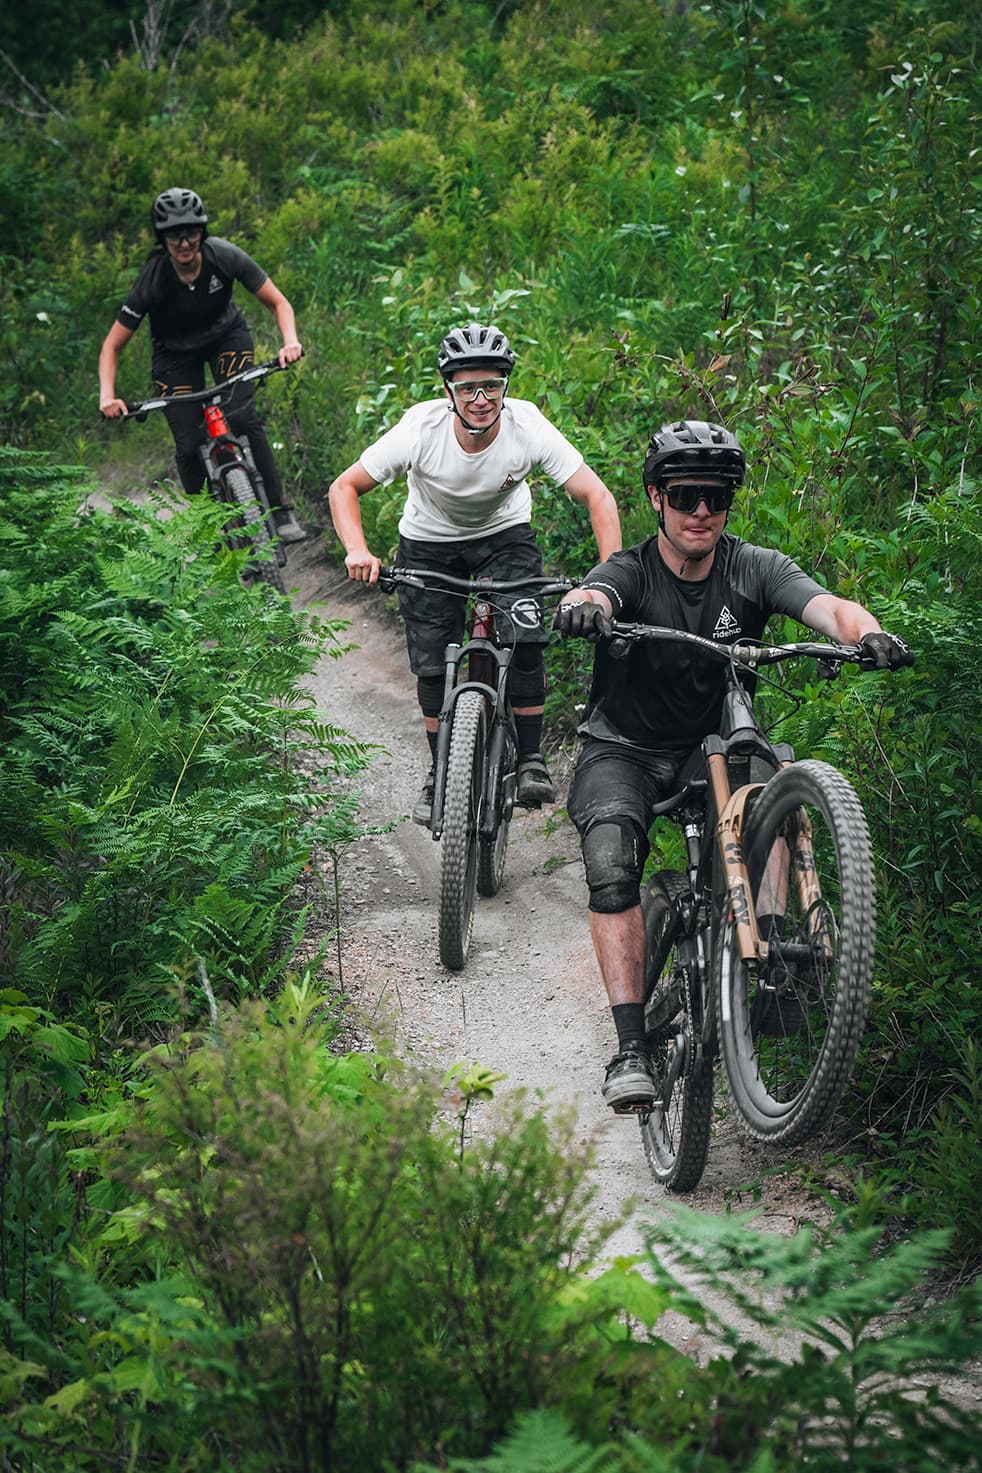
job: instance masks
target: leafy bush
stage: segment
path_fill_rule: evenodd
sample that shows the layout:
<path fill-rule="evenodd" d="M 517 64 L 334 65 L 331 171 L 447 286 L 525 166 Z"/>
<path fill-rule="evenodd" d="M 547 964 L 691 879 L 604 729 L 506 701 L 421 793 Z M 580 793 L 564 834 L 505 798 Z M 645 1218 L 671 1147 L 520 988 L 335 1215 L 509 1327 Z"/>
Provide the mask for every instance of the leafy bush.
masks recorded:
<path fill-rule="evenodd" d="M 321 652 L 338 644 L 337 628 L 294 615 L 284 601 L 239 583 L 246 553 L 215 552 L 223 511 L 204 497 L 189 507 L 159 499 L 145 509 L 123 502 L 111 513 L 83 506 L 86 489 L 76 477 L 43 461 L 9 453 L 1 464 L 7 513 L 0 539 L 0 772 L 5 970 L 35 1002 L 112 1003 L 121 1028 L 167 1017 L 175 976 L 191 973 L 202 959 L 219 991 L 263 988 L 279 973 L 298 919 L 290 906 L 293 887 L 316 842 L 334 846 L 353 831 L 352 799 L 333 792 L 332 777 L 362 761 L 362 752 L 319 716 L 299 682 Z M 317 779 L 299 771 L 298 757 L 317 752 Z"/>

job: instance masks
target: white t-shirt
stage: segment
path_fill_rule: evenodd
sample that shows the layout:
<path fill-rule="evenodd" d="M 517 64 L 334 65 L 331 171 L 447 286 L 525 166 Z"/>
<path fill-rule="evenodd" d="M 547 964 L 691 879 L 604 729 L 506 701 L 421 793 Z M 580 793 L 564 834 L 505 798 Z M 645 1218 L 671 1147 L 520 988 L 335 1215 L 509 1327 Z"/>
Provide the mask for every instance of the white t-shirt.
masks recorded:
<path fill-rule="evenodd" d="M 361 464 L 374 481 L 387 485 L 405 473 L 409 491 L 398 531 L 408 538 L 435 541 L 469 541 L 531 521 L 531 493 L 525 477 L 536 464 L 561 486 L 581 467 L 584 458 L 530 401 L 509 398 L 504 400 L 497 437 L 487 448 L 471 454 L 461 447 L 454 432 L 454 416 L 446 398 L 420 403 L 407 410 L 402 419 L 360 456 Z"/>

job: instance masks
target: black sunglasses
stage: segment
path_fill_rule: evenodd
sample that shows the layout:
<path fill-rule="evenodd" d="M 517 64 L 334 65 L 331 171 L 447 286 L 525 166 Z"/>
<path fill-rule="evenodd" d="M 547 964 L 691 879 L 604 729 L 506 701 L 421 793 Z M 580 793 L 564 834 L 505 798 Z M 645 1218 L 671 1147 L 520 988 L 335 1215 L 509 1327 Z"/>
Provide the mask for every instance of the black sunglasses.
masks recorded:
<path fill-rule="evenodd" d="M 708 512 L 712 515 L 716 515 L 729 509 L 734 500 L 735 490 L 728 487 L 712 488 L 694 484 L 686 484 L 669 488 L 665 486 L 658 488 L 665 497 L 672 508 L 686 514 L 694 513 L 701 502 L 705 501 Z"/>

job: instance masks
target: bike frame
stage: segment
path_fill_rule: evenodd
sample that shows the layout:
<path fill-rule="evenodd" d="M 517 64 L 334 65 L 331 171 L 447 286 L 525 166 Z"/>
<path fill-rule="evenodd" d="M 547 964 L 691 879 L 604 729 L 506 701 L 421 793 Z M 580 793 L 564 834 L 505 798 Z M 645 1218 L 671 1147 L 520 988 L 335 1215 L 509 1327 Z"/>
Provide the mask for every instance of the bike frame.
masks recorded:
<path fill-rule="evenodd" d="M 260 381 L 269 375 L 292 365 L 282 365 L 274 358 L 252 366 L 216 384 L 191 393 L 148 400 L 133 406 L 124 418 L 144 421 L 149 412 L 168 409 L 178 397 L 184 403 L 199 403 L 203 404 L 202 435 L 199 449 L 209 486 L 216 499 L 229 505 L 234 505 L 234 498 L 225 492 L 224 477 L 233 469 L 241 469 L 247 478 L 256 500 L 279 567 L 286 565 L 286 553 L 277 535 L 264 483 L 255 463 L 247 436 L 232 433 L 222 405 L 233 397 L 237 386 L 252 381 Z M 246 545 L 230 528 L 230 546 Z"/>
<path fill-rule="evenodd" d="M 477 689 L 484 698 L 488 714 L 488 734 L 485 791 L 481 827 L 482 837 L 492 837 L 496 827 L 495 816 L 500 805 L 506 817 L 510 815 L 514 802 L 514 778 L 510 783 L 501 770 L 507 734 L 518 744 L 515 722 L 506 694 L 507 678 L 515 646 L 498 647 L 493 640 L 495 609 L 488 600 L 478 596 L 472 605 L 470 633 L 466 643 L 450 643 L 445 652 L 444 696 L 438 724 L 434 793 L 430 830 L 435 841 L 442 837 L 447 765 L 456 704 L 465 691 Z M 466 658 L 468 679 L 460 680 L 461 664 Z"/>
<path fill-rule="evenodd" d="M 378 585 L 388 590 L 400 583 L 441 588 L 472 598 L 466 642 L 452 642 L 445 649 L 444 692 L 438 720 L 434 789 L 430 826 L 432 837 L 438 841 L 443 833 L 447 767 L 455 708 L 465 691 L 478 690 L 486 703 L 488 722 L 485 790 L 480 833 L 482 838 L 492 839 L 498 826 L 497 815 L 510 816 L 514 803 L 514 784 L 502 773 L 504 753 L 509 735 L 517 747 L 517 730 L 506 691 L 508 674 L 515 645 L 498 646 L 493 639 L 497 611 L 491 595 L 523 589 L 536 591 L 539 596 L 566 592 L 575 586 L 572 581 L 535 577 L 511 581 L 488 579 L 464 579 L 426 569 L 381 567 Z M 461 679 L 461 667 L 466 659 L 467 679 Z"/>
<path fill-rule="evenodd" d="M 757 667 L 797 655 L 819 659 L 821 673 L 834 677 L 843 662 L 860 663 L 859 648 L 801 644 L 781 646 L 735 646 L 725 650 L 692 634 L 651 626 L 613 624 L 614 639 L 628 641 L 649 637 L 697 643 L 730 662 L 720 732 L 705 739 L 700 748 L 707 776 L 690 780 L 677 792 L 656 806 L 652 815 L 677 817 L 686 843 L 689 892 L 679 898 L 675 923 L 667 927 L 663 943 L 649 973 L 656 981 L 671 947 L 683 938 L 691 942 L 708 931 L 712 917 L 726 905 L 733 920 L 739 956 L 756 977 L 765 967 L 771 945 L 779 945 L 791 960 L 792 945 L 768 941 L 760 935 L 742 843 L 745 820 L 752 800 L 763 790 L 764 782 L 754 781 L 732 787 L 729 764 L 733 758 L 762 760 L 774 772 L 796 760 L 792 747 L 785 743 L 772 743 L 760 727 L 750 695 L 738 679 L 738 666 L 751 674 Z M 831 942 L 823 930 L 821 895 L 808 816 L 802 811 L 795 822 L 791 848 L 783 871 L 773 877 L 777 892 L 793 878 L 804 914 L 808 914 L 813 937 L 831 953 Z M 703 974 L 706 988 L 710 983 L 708 963 Z"/>

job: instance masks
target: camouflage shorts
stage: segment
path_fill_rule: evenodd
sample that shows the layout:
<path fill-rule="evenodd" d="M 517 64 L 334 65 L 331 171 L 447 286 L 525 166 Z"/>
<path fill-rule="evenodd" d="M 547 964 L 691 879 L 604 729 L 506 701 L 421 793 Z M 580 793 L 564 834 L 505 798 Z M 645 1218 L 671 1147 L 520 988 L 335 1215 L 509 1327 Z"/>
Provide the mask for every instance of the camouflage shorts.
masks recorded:
<path fill-rule="evenodd" d="M 398 565 L 429 569 L 462 578 L 486 576 L 506 581 L 543 576 L 541 555 L 530 527 L 525 524 L 477 540 L 447 543 L 400 538 L 397 557 Z M 404 587 L 399 588 L 399 603 L 404 622 L 411 669 L 416 676 L 431 677 L 443 674 L 445 649 L 448 643 L 463 640 L 467 599 L 455 593 Z M 518 590 L 495 596 L 497 635 L 500 643 L 547 645 L 549 636 L 543 621 L 542 607 L 534 592 Z"/>

